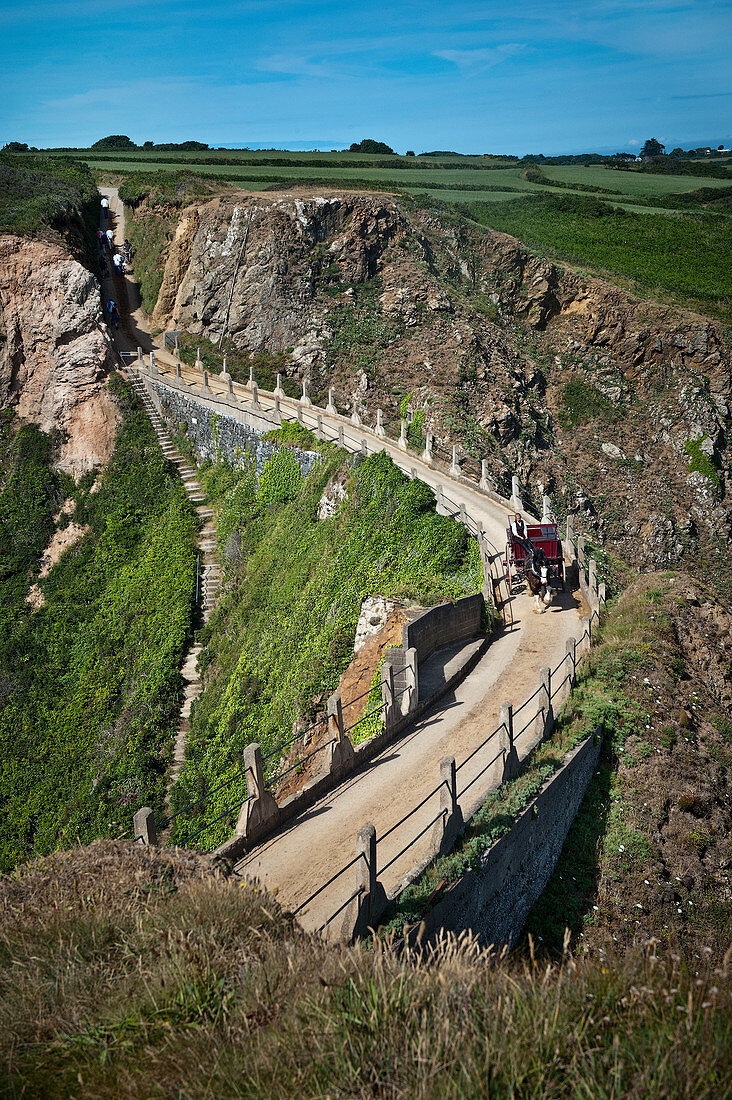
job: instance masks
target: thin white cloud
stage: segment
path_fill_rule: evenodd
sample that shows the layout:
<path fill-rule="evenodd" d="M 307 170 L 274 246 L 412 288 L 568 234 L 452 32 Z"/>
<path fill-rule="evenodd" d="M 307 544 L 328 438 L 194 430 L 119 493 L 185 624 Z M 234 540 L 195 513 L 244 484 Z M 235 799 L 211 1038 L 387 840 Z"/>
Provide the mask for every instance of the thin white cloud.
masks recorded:
<path fill-rule="evenodd" d="M 518 43 L 507 43 L 494 47 L 486 47 L 463 49 L 450 49 L 434 51 L 433 56 L 455 64 L 462 70 L 473 71 L 481 71 L 495 66 L 526 50 L 526 44 Z"/>

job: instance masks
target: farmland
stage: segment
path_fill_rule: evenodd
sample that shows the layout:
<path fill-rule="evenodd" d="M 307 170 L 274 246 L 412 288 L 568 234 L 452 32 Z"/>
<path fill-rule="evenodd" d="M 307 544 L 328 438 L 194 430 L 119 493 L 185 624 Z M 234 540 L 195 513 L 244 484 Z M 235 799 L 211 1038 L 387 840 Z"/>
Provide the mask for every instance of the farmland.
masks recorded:
<path fill-rule="evenodd" d="M 101 181 L 126 179 L 144 197 L 152 177 L 159 184 L 170 177 L 171 187 L 162 186 L 163 195 L 173 192 L 172 180 L 199 178 L 206 191 L 220 183 L 251 191 L 270 190 L 300 184 L 389 191 L 446 207 L 481 224 L 515 235 L 529 246 L 590 273 L 599 274 L 647 296 L 700 310 L 728 320 L 732 317 L 732 279 L 726 259 L 731 250 L 732 175 L 725 164 L 699 162 L 699 175 L 688 174 L 694 165 L 684 161 L 678 174 L 672 170 L 660 172 L 598 164 L 539 164 L 495 158 L 441 155 L 428 157 L 264 150 L 147 151 L 49 150 L 47 156 L 80 158 Z"/>

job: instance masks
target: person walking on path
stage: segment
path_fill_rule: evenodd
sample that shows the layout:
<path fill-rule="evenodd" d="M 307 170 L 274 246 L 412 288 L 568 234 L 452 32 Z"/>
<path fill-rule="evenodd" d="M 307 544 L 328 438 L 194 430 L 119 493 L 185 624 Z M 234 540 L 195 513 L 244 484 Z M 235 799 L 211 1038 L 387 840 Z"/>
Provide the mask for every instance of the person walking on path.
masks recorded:
<path fill-rule="evenodd" d="M 99 250 L 103 250 L 105 238 L 105 233 L 100 227 L 96 232 Z"/>
<path fill-rule="evenodd" d="M 123 258 L 119 252 L 115 252 L 113 256 L 113 262 L 116 274 L 120 275 L 124 274 L 124 262 Z"/>
<path fill-rule="evenodd" d="M 106 235 L 108 247 L 111 253 L 114 243 L 114 233 L 111 228 L 106 230 Z"/>
<path fill-rule="evenodd" d="M 102 219 L 107 219 L 109 212 L 109 199 L 104 195 L 101 199 L 101 215 Z"/>
<path fill-rule="evenodd" d="M 119 327 L 120 319 L 115 302 L 111 299 L 108 303 L 107 308 L 111 325 L 116 329 Z"/>

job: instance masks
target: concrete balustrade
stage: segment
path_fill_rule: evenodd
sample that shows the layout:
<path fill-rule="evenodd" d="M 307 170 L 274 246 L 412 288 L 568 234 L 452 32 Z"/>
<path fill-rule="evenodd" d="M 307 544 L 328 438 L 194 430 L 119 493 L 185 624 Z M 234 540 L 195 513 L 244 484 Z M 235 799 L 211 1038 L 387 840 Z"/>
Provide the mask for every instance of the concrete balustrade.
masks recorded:
<path fill-rule="evenodd" d="M 140 843 L 146 846 L 157 844 L 157 833 L 154 816 L 154 811 L 149 807 L 143 807 L 135 813 L 133 818 L 134 840 L 136 843 Z"/>
<path fill-rule="evenodd" d="M 325 410 L 328 415 L 333 416 L 337 416 L 338 414 L 335 402 L 335 390 L 331 387 L 328 392 L 328 402 Z"/>
<path fill-rule="evenodd" d="M 489 477 L 489 465 L 487 460 L 484 458 L 481 462 L 481 473 L 479 485 L 480 489 L 484 491 L 484 492 L 490 490 Z"/>
<path fill-rule="evenodd" d="M 433 454 L 432 450 L 433 446 L 433 436 L 431 432 L 426 432 L 425 444 L 422 456 L 422 461 L 428 465 L 432 465 L 433 459 Z"/>
<path fill-rule="evenodd" d="M 408 447 L 407 438 L 407 420 L 402 419 L 400 423 L 400 435 L 397 444 L 400 450 L 407 451 Z"/>
<path fill-rule="evenodd" d="M 452 459 L 449 474 L 454 477 L 458 477 L 462 476 L 462 473 L 460 465 L 458 461 L 458 448 L 455 444 L 452 448 Z"/>
<path fill-rule="evenodd" d="M 380 438 L 385 438 L 385 430 L 383 426 L 383 411 L 379 407 L 376 414 L 376 421 L 375 434 Z"/>

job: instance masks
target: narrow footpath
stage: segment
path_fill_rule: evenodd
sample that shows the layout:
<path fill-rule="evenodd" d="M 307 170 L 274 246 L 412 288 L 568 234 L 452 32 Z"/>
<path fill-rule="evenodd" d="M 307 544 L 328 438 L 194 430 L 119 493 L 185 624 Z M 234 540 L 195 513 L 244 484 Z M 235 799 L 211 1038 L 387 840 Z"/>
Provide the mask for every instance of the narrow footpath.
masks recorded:
<path fill-rule="evenodd" d="M 200 585 L 199 602 L 204 625 L 208 620 L 218 597 L 221 580 L 221 573 L 217 548 L 216 514 L 206 503 L 205 491 L 197 479 L 197 471 L 175 446 L 143 383 L 135 371 L 126 369 L 125 373 L 140 398 L 151 422 L 164 455 L 177 469 L 188 497 L 194 507 L 201 525 L 198 540 L 199 558 L 196 582 Z M 126 361 L 142 347 L 148 351 L 154 347 L 133 275 L 110 274 L 103 282 L 103 305 L 112 300 L 116 303 L 121 316 L 120 326 L 113 335 L 115 347 Z M 192 705 L 203 689 L 197 662 L 201 651 L 200 643 L 193 642 L 185 656 L 181 669 L 184 686 L 182 704 L 174 743 L 172 767 L 169 774 L 168 793 L 168 810 L 171 791 L 184 765 Z M 124 207 L 115 188 L 100 188 L 101 193 L 109 199 L 110 211 L 106 219 L 100 217 L 100 228 L 113 228 L 115 245 L 121 250 L 125 237 Z M 108 265 L 111 271 L 113 266 L 109 255 Z"/>

